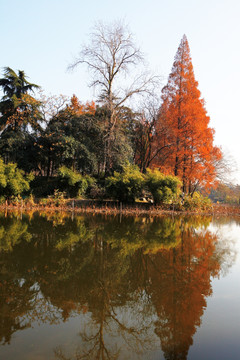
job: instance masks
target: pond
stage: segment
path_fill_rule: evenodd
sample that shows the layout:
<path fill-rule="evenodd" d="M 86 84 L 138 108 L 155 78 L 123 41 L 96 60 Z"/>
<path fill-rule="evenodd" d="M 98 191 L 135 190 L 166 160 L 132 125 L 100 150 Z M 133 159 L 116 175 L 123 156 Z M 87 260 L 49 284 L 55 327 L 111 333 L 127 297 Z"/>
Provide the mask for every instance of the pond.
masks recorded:
<path fill-rule="evenodd" d="M 188 217 L 132 217 L 89 215 L 79 216 L 60 213 L 26 214 L 0 214 L 0 358 L 6 360 L 26 360 L 133 359 L 149 359 L 238 360 L 240 356 L 240 220 L 196 216 Z"/>

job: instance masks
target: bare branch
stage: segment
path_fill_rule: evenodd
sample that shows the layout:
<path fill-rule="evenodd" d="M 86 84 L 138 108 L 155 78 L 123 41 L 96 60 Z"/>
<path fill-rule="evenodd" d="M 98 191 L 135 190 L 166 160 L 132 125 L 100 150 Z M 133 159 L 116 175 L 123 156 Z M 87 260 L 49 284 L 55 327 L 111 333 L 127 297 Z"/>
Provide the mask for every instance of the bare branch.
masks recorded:
<path fill-rule="evenodd" d="M 234 182 L 234 178 L 233 180 L 234 175 L 237 171 L 237 165 L 235 159 L 229 153 L 225 152 L 223 152 L 222 158 L 215 163 L 215 166 L 217 174 L 217 179 L 222 182 L 225 183 L 229 183 Z"/>
<path fill-rule="evenodd" d="M 89 87 L 104 87 L 107 91 L 108 97 L 107 102 L 108 102 L 117 97 L 112 93 L 114 92 L 113 88 L 120 75 L 125 76 L 130 71 L 130 67 L 135 66 L 143 62 L 143 56 L 139 48 L 134 43 L 132 35 L 128 30 L 125 24 L 118 22 L 108 25 L 106 25 L 100 22 L 95 25 L 94 30 L 91 34 L 91 38 L 88 45 L 83 45 L 78 57 L 68 66 L 68 70 L 73 70 L 82 64 L 86 64 L 93 77 Z M 123 102 L 134 94 L 142 92 L 143 88 L 141 83 L 140 88 L 136 89 L 131 88 L 127 95 L 125 93 L 118 104 L 123 104 Z"/>
<path fill-rule="evenodd" d="M 48 95 L 50 96 L 45 95 L 43 91 L 41 89 L 40 94 L 41 110 L 45 122 L 46 122 L 51 118 L 55 117 L 66 105 L 68 103 L 69 99 L 67 96 L 63 95 L 56 96 L 54 95 Z"/>

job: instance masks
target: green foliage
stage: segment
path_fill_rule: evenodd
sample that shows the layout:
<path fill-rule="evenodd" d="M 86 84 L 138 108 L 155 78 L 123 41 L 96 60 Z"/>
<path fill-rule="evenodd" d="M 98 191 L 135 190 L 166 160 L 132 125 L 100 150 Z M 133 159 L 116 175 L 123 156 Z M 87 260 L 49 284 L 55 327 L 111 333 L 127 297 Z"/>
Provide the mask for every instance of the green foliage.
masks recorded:
<path fill-rule="evenodd" d="M 84 176 L 70 169 L 65 166 L 63 166 L 59 168 L 59 174 L 60 178 L 71 196 L 75 197 L 76 196 L 84 195 L 89 187 L 93 185 L 96 182 L 93 178 L 88 175 Z"/>
<path fill-rule="evenodd" d="M 29 183 L 33 180 L 34 176 L 31 174 L 25 176 L 23 171 L 17 168 L 17 165 L 13 163 L 8 163 L 10 164 L 5 165 L 2 159 L 0 159 L 0 195 L 2 195 L 9 199 L 12 196 L 17 196 L 22 194 L 30 189 L 30 187 Z"/>
<path fill-rule="evenodd" d="M 0 159 L 0 188 L 5 188 L 7 185 L 7 181 L 5 173 L 5 165 L 2 159 Z"/>
<path fill-rule="evenodd" d="M 103 135 L 100 120 L 96 113 L 95 115 L 89 114 L 78 115 L 80 116 L 75 115 L 70 118 L 65 128 L 66 134 L 73 139 L 73 152 L 74 156 L 67 156 L 67 153 L 64 154 L 66 160 L 64 164 L 69 167 L 73 166 L 77 171 L 92 174 L 97 172 L 98 165 L 101 161 L 102 157 L 103 147 L 102 139 Z M 65 122 L 65 116 L 63 113 L 63 119 Z"/>
<path fill-rule="evenodd" d="M 144 181 L 144 176 L 136 165 L 127 165 L 123 167 L 123 171 L 120 173 L 118 172 L 114 172 L 114 176 L 108 177 L 106 180 L 106 188 L 109 195 L 115 199 L 125 202 L 133 202 L 136 198 L 140 196 L 143 189 Z"/>
<path fill-rule="evenodd" d="M 199 209 L 200 210 L 210 210 L 212 207 L 212 203 L 210 199 L 197 192 L 196 192 L 192 195 L 194 196 L 186 195 L 184 198 L 183 206 L 182 207 L 186 210 L 195 210 Z"/>
<path fill-rule="evenodd" d="M 165 175 L 160 172 L 161 171 L 156 170 L 152 171 L 148 169 L 146 175 L 146 186 L 147 188 L 151 193 L 153 197 L 155 205 L 156 204 L 171 203 L 177 199 L 180 193 L 181 182 L 177 177 L 169 175 Z"/>
<path fill-rule="evenodd" d="M 97 115 L 89 114 L 84 114 L 80 115 L 74 114 L 67 108 L 51 119 L 47 125 L 46 129 L 42 131 L 36 142 L 36 147 L 38 148 L 39 158 L 38 160 L 44 170 L 44 174 L 48 176 L 54 176 L 58 168 L 62 166 L 66 166 L 70 168 L 74 168 L 76 171 L 91 174 L 95 174 L 98 170 L 99 164 L 102 160 L 103 147 L 102 140 L 102 130 L 100 126 L 100 121 Z"/>
<path fill-rule="evenodd" d="M 59 168 L 59 175 L 61 178 L 66 180 L 69 186 L 74 186 L 74 185 L 82 180 L 82 175 L 70 169 L 65 166 L 63 166 Z"/>

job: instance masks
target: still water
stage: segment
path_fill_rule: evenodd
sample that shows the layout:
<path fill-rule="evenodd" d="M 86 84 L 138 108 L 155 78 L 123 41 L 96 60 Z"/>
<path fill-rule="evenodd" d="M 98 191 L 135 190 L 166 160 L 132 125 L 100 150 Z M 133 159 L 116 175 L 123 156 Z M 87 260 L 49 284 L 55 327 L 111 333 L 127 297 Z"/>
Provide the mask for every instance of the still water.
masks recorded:
<path fill-rule="evenodd" d="M 161 218 L 141 217 L 68 216 L 61 214 L 54 215 L 48 214 L 0 214 L 0 360 L 68 360 L 91 359 L 147 359 L 240 360 L 240 220 L 216 219 L 209 217 L 165 217 Z"/>

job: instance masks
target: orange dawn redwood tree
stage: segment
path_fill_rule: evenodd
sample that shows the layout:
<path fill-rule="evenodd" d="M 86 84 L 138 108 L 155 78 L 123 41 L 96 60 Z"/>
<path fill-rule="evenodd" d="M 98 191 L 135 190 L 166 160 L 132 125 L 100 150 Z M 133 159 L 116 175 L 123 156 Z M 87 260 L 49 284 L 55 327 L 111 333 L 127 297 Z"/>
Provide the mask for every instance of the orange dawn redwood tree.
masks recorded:
<path fill-rule="evenodd" d="M 214 184 L 217 175 L 216 166 L 222 156 L 221 149 L 213 145 L 214 135 L 214 129 L 209 127 L 209 123 L 210 119 L 205 108 L 205 104 L 198 87 L 198 83 L 195 79 L 188 41 L 184 34 L 176 54 L 171 72 L 169 76 L 167 85 L 162 90 L 162 103 L 156 124 L 155 147 L 163 149 L 155 159 L 152 165 L 166 173 L 170 173 L 181 178 L 183 185 L 183 191 L 192 194 L 199 185 L 207 189 Z"/>

